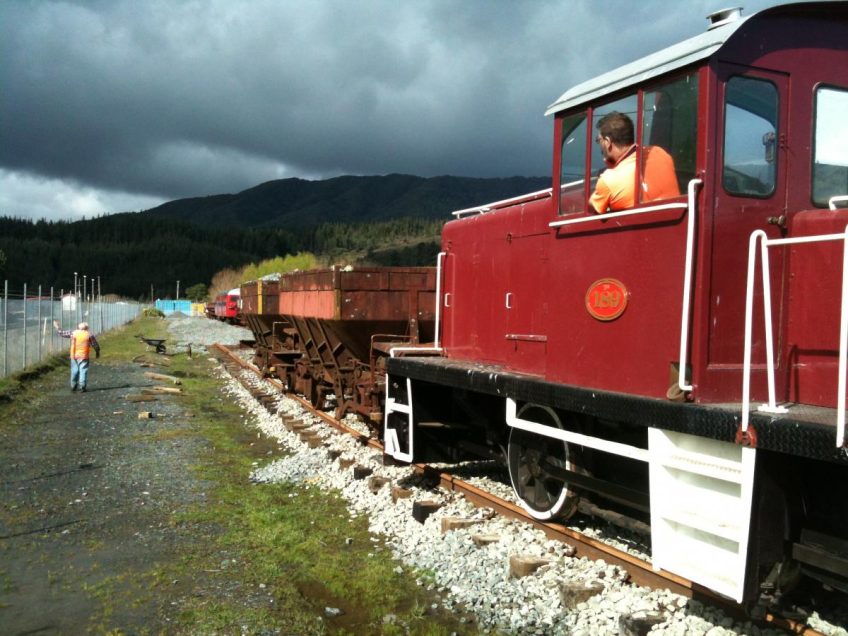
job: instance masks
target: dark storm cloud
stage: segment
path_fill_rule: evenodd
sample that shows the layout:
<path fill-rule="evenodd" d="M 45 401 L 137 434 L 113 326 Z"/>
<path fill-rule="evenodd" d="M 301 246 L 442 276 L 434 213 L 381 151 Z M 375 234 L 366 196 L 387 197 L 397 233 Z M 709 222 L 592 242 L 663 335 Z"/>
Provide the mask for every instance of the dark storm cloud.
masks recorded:
<path fill-rule="evenodd" d="M 0 135 L 0 181 L 16 178 L 18 192 L 25 193 L 25 179 L 56 180 L 68 187 L 165 199 L 240 190 L 265 180 L 291 176 L 318 178 L 342 174 L 409 173 L 424 176 L 447 174 L 471 176 L 545 175 L 550 169 L 550 121 L 541 113 L 568 86 L 704 30 L 706 12 L 720 8 L 721 0 L 584 3 L 559 1 L 407 0 L 265 2 L 105 0 L 101 2 L 0 2 Z M 27 215 L 27 203 L 0 196 L 1 213 Z M 766 3 L 756 0 L 746 14 Z"/>

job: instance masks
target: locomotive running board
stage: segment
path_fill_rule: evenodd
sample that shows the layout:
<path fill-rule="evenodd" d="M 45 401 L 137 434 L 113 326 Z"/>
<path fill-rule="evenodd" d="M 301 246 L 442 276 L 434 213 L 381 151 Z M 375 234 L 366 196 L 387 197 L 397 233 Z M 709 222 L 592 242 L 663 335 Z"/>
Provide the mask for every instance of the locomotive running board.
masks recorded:
<path fill-rule="evenodd" d="M 729 442 L 648 427 L 648 450 L 548 426 L 518 418 L 516 400 L 506 398 L 506 419 L 508 426 L 608 453 L 645 462 L 649 465 L 652 550 L 652 563 L 655 570 L 666 570 L 712 589 L 739 602 L 743 601 L 750 526 L 756 450 Z"/>
<path fill-rule="evenodd" d="M 391 396 L 391 377 L 387 373 L 386 378 L 386 390 L 384 424 L 384 452 L 397 460 L 412 463 L 414 449 L 412 395 L 412 382 L 410 378 L 404 378 L 406 383 L 406 397 L 408 404 L 400 403 L 397 398 Z M 406 420 L 407 438 L 407 452 L 402 451 L 397 428 L 390 426 L 390 419 L 393 414 L 399 414 L 401 418 Z"/>

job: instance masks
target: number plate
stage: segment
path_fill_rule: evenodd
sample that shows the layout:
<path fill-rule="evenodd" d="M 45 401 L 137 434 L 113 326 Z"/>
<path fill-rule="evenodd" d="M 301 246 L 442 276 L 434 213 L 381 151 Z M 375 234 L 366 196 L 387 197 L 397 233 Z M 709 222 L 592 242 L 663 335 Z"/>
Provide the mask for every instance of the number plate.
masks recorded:
<path fill-rule="evenodd" d="M 611 321 L 620 316 L 626 308 L 628 302 L 629 292 L 622 282 L 612 278 L 603 278 L 593 283 L 589 288 L 585 297 L 585 306 L 590 315 L 599 321 Z"/>

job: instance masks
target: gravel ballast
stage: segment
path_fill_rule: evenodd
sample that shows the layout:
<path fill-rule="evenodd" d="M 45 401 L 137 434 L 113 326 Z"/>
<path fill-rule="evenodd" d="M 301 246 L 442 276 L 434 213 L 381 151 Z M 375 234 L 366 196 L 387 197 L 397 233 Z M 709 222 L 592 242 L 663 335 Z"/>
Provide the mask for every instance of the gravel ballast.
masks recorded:
<path fill-rule="evenodd" d="M 293 454 L 256 469 L 251 478 L 258 482 L 295 482 L 306 488 L 336 489 L 347 500 L 351 516 L 367 515 L 374 541 L 384 544 L 410 576 L 416 576 L 418 583 L 441 591 L 445 608 L 469 613 L 482 629 L 515 633 L 594 635 L 629 633 L 631 620 L 651 618 L 656 622 L 650 633 L 684 635 L 781 634 L 775 629 L 761 629 L 749 622 L 737 622 L 719 610 L 668 591 L 652 590 L 627 583 L 624 571 L 603 562 L 573 557 L 571 546 L 550 540 L 526 523 L 495 516 L 491 510 L 476 508 L 457 493 L 427 487 L 410 467 L 383 466 L 380 452 L 362 445 L 350 436 L 340 435 L 316 416 L 306 413 L 296 401 L 283 397 L 276 399 L 276 414 L 268 413 L 241 384 L 222 371 L 224 392 L 250 412 L 250 424 L 279 440 Z M 285 429 L 280 416 L 291 415 L 306 423 L 325 443 L 325 447 L 311 448 L 297 434 Z M 543 564 L 532 574 L 518 579 L 510 574 L 510 557 L 538 558 Z M 423 501 L 436 501 L 441 507 L 420 524 L 413 516 L 413 505 Z M 275 387 L 243 369 L 241 381 L 272 394 Z M 387 484 L 376 488 L 372 479 L 354 479 L 354 466 L 370 468 L 372 477 L 383 477 Z M 470 526 L 443 533 L 443 520 L 454 517 L 470 520 Z M 843 628 L 816 622 L 816 615 L 809 622 L 826 634 L 847 634 Z M 411 497 L 392 499 L 392 484 L 412 490 Z M 476 485 L 485 487 L 486 478 L 475 478 Z M 329 449 L 340 455 L 330 462 Z M 481 542 L 481 534 L 492 542 Z"/>

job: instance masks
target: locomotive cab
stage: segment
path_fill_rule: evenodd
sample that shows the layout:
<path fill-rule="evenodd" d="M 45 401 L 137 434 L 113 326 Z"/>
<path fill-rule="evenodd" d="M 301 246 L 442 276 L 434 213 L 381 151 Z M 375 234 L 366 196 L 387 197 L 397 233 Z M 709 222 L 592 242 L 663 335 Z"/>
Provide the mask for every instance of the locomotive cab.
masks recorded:
<path fill-rule="evenodd" d="M 654 564 L 738 600 L 779 595 L 790 584 L 784 573 L 800 571 L 848 593 L 848 498 L 823 494 L 848 478 L 848 451 L 845 444 L 846 359 L 848 352 L 848 126 L 843 115 L 848 105 L 848 2 L 781 5 L 746 18 L 731 12 L 715 16 L 707 32 L 569 89 L 546 110 L 554 122 L 552 189 L 457 212 L 444 229 L 438 291 L 436 357 L 389 359 L 385 433 L 389 453 L 408 461 L 435 454 L 456 460 L 472 452 L 504 459 L 519 503 L 539 520 L 562 518 L 578 512 L 627 509 L 631 527 L 651 531 Z M 606 166 L 598 122 L 615 111 L 632 122 L 630 201 L 598 210 L 591 204 Z"/>

